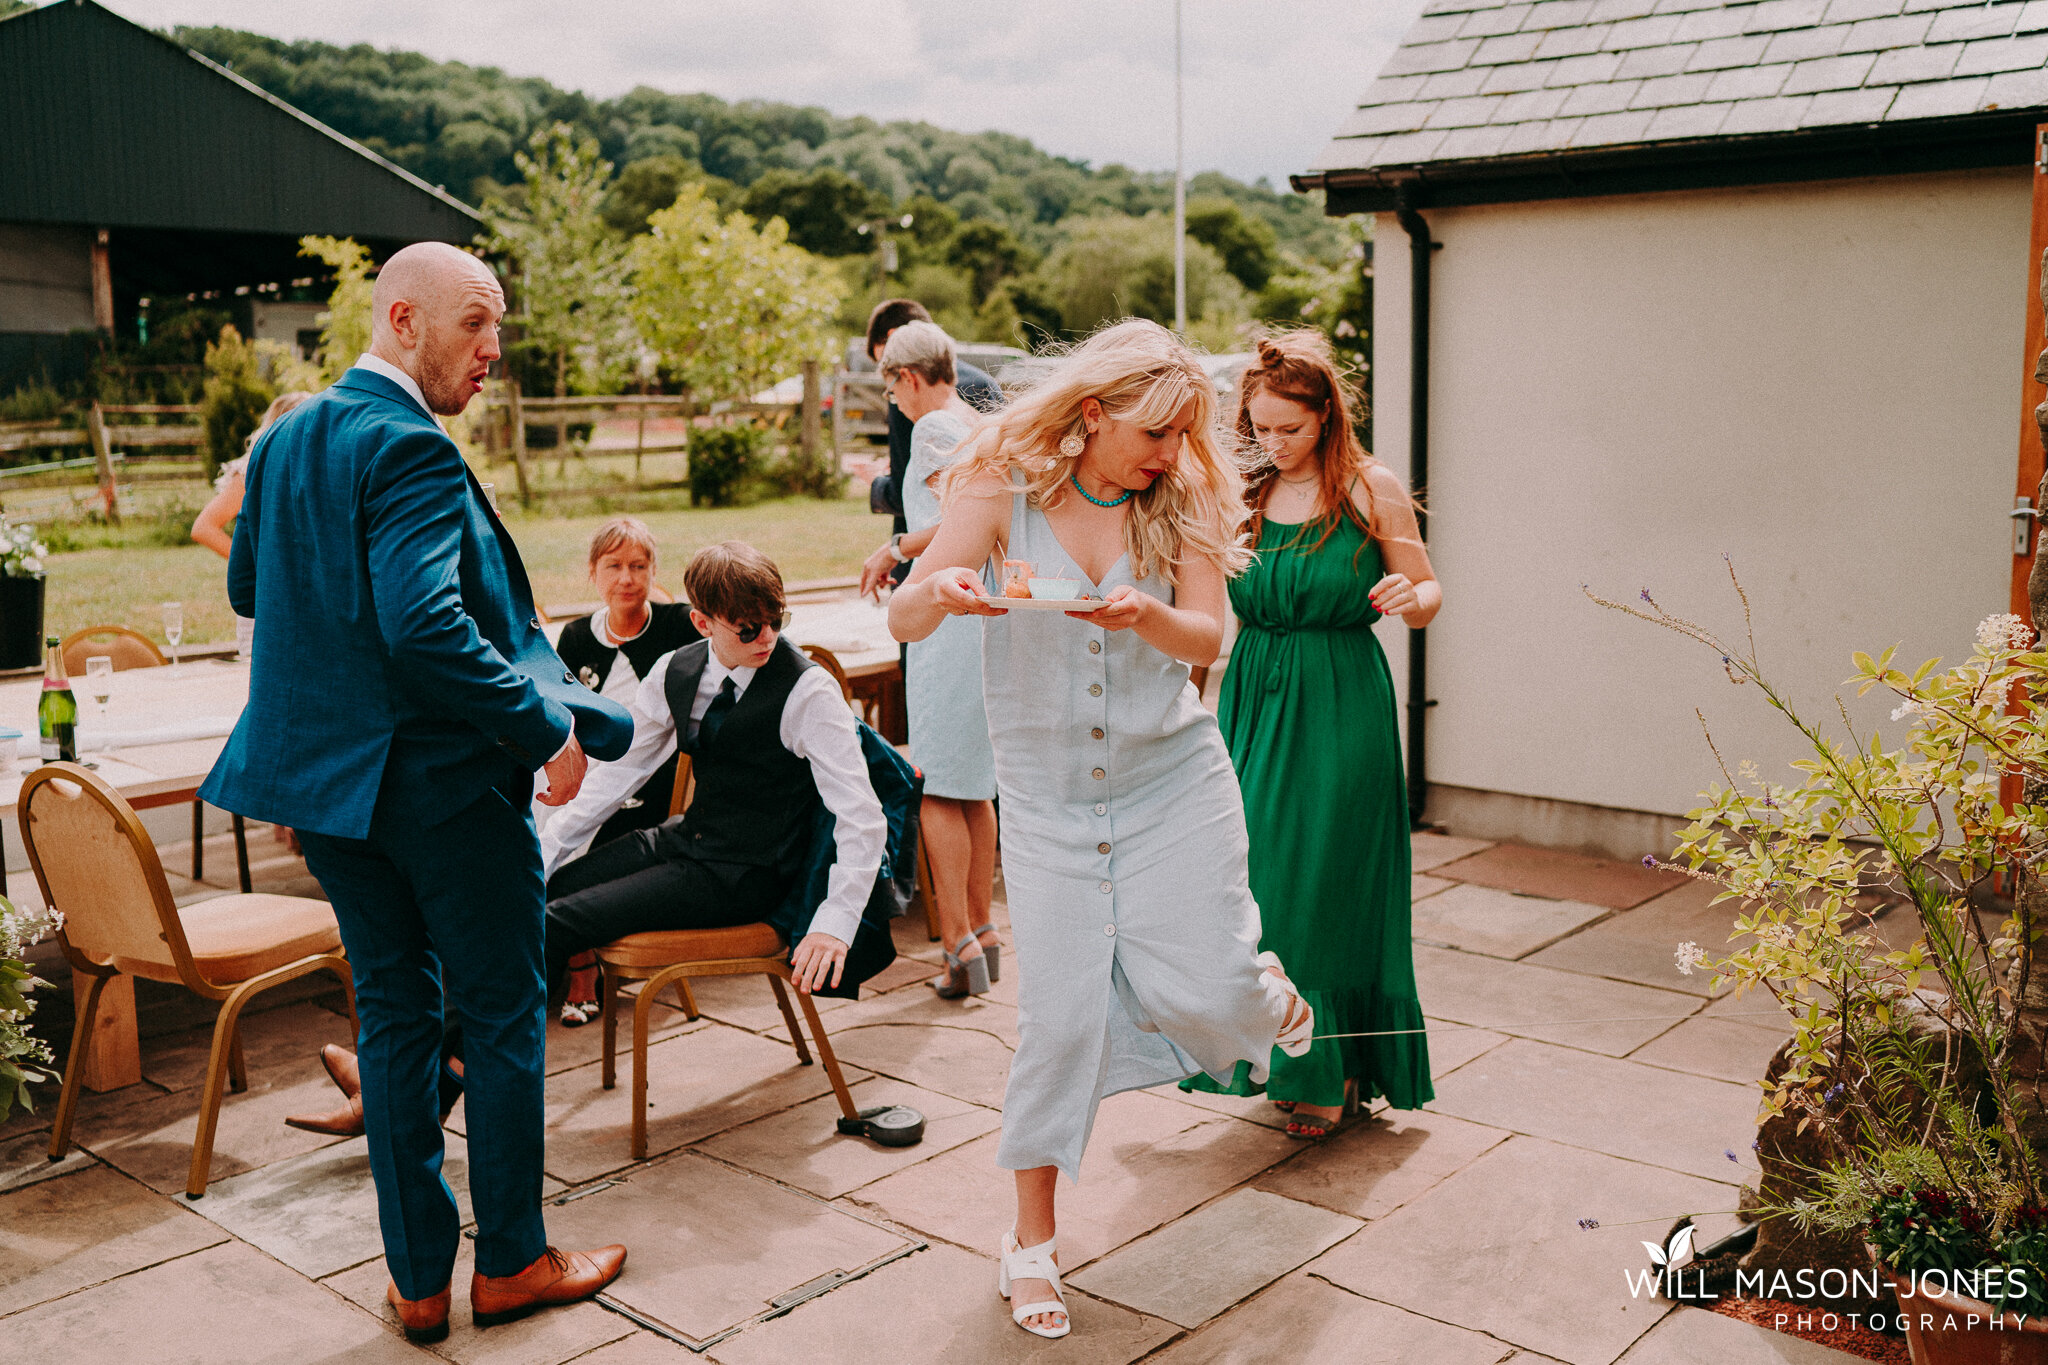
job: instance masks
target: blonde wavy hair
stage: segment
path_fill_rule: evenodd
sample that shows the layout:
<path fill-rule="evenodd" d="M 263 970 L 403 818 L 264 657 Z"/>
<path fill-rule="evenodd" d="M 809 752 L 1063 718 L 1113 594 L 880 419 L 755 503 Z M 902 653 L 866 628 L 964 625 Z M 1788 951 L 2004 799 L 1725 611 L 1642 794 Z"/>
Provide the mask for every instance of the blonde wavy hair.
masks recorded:
<path fill-rule="evenodd" d="M 1245 543 L 1246 509 L 1242 476 L 1218 439 L 1216 392 L 1192 351 L 1165 328 L 1148 320 L 1128 319 L 1107 325 L 1059 357 L 1050 371 L 1004 408 L 979 420 L 968 454 L 949 469 L 945 489 L 947 502 L 975 480 L 990 476 L 1011 483 L 1013 470 L 1021 473 L 1032 504 L 1055 508 L 1071 491 L 1071 478 L 1079 458 L 1061 455 L 1059 445 L 1066 436 L 1088 434 L 1080 406 L 1085 398 L 1097 398 L 1107 417 L 1151 429 L 1168 425 L 1191 400 L 1195 410 L 1176 465 L 1152 486 L 1135 494 L 1123 527 L 1134 578 L 1143 579 L 1156 569 L 1172 585 L 1188 559 L 1215 559 L 1229 577 L 1240 573 L 1253 558 Z"/>

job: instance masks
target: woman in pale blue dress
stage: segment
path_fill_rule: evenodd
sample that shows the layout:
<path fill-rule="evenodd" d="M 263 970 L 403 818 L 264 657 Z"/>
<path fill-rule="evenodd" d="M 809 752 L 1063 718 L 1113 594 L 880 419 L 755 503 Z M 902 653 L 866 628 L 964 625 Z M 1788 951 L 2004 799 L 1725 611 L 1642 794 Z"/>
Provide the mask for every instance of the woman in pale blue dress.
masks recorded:
<path fill-rule="evenodd" d="M 1000 974 L 1000 944 L 990 913 L 998 834 L 993 805 L 997 783 L 983 698 L 981 622 L 958 617 L 944 622 L 932 635 L 909 646 L 905 683 L 911 756 L 925 777 L 920 830 L 929 850 L 935 907 L 948 970 L 928 983 L 945 999 L 985 994 Z M 940 501 L 934 483 L 951 461 L 977 413 L 956 394 L 955 346 L 945 332 L 930 322 L 912 321 L 891 334 L 879 363 L 882 378 L 898 408 L 915 422 L 902 497 L 908 532 L 893 544 L 900 559 L 914 558 L 928 544 L 940 520 Z"/>
<path fill-rule="evenodd" d="M 1056 1174 L 1075 1178 L 1101 1097 L 1205 1073 L 1224 1081 L 1242 1061 L 1263 1077 L 1273 1047 L 1306 1051 L 1313 1017 L 1272 956 L 1257 953 L 1261 920 L 1248 888 L 1246 827 L 1236 777 L 1216 724 L 1188 684 L 1189 665 L 1213 662 L 1221 645 L 1228 576 L 1244 566 L 1242 482 L 1215 442 L 1213 390 L 1192 354 L 1163 327 L 1134 319 L 1104 329 L 1059 362 L 1038 386 L 980 425 L 948 481 L 944 522 L 889 609 L 899 639 L 925 639 L 947 616 L 983 615 L 985 692 L 1003 813 L 1002 854 L 1019 979 L 1019 1043 L 1010 1071 L 997 1164 L 1016 1173 L 1018 1221 L 1004 1245 L 999 1284 L 1020 1327 L 1044 1337 L 1068 1332 L 1054 1252 Z M 1033 560 L 1037 577 L 1072 579 L 1101 605 L 1068 613 L 1004 608 L 975 569 L 1002 558 Z"/>

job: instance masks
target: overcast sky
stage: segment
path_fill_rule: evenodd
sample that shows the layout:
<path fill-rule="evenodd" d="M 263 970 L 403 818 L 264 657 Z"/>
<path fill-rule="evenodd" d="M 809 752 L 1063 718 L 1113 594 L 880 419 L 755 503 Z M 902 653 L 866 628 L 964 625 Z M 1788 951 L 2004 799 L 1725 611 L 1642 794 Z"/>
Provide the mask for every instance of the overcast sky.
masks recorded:
<path fill-rule="evenodd" d="M 638 85 L 823 106 L 836 114 L 915 119 L 962 131 L 1000 130 L 1021 135 L 1056 154 L 1162 170 L 1173 166 L 1172 0 L 1032 0 L 1025 4 L 929 0 L 637 0 L 491 0 L 485 4 L 447 0 L 103 0 L 114 10 L 149 27 L 219 24 L 277 36 L 420 50 L 436 58 L 498 67 L 606 98 Z M 1277 186 L 1316 157 L 1421 7 L 1419 0 L 1185 0 L 1186 156 L 1189 173 L 1214 167 L 1248 180 L 1264 174 Z"/>

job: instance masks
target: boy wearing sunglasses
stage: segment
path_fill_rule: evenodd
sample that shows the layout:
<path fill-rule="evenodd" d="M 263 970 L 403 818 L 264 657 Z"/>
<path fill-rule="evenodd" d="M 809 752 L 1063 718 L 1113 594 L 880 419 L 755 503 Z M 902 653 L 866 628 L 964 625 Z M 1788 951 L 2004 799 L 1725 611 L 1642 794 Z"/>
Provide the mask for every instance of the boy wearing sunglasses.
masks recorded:
<path fill-rule="evenodd" d="M 836 853 L 825 898 L 791 960 L 798 990 L 836 986 L 883 857 L 888 824 L 867 772 L 855 720 L 834 678 L 781 637 L 789 620 L 780 573 L 765 554 L 732 540 L 698 552 L 684 574 L 692 622 L 705 637 L 657 661 L 633 698 L 634 740 L 623 759 L 591 770 L 578 797 L 556 813 L 541 837 L 549 890 L 545 962 L 553 984 L 570 956 L 635 932 L 723 927 L 762 921 L 779 905 L 806 858 L 813 802 L 821 800 L 835 817 Z M 571 854 L 679 747 L 692 758 L 696 794 L 683 817 L 612 841 L 571 862 Z"/>

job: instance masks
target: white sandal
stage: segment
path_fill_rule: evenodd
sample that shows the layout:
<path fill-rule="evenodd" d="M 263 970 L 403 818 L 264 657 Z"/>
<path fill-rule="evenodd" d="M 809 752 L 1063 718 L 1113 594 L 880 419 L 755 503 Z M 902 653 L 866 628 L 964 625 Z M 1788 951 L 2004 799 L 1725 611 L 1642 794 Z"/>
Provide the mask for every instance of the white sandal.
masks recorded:
<path fill-rule="evenodd" d="M 1056 1237 L 1032 1248 L 1019 1248 L 1013 1230 L 1005 1234 L 998 1278 L 999 1292 L 1006 1300 L 1010 1298 L 1013 1280 L 1042 1279 L 1052 1286 L 1055 1298 L 1024 1305 L 1013 1305 L 1013 1321 L 1029 1333 L 1044 1338 L 1055 1339 L 1065 1337 L 1071 1331 L 1071 1315 L 1064 1304 L 1063 1287 L 1053 1253 L 1056 1248 Z M 1033 1327 L 1026 1322 L 1030 1317 L 1059 1313 L 1064 1320 L 1055 1328 Z"/>
<path fill-rule="evenodd" d="M 1300 1015 L 1291 1026 L 1282 1028 L 1275 1043 L 1284 1054 L 1294 1058 L 1304 1055 L 1310 1050 L 1314 1028 L 1314 1011 L 1287 976 L 1278 956 L 1269 950 L 1259 953 L 1255 961 L 1262 969 L 1262 984 L 1269 998 L 1280 1011 L 1283 1023 L 1291 1011 L 1291 1003 L 1299 1003 Z"/>

